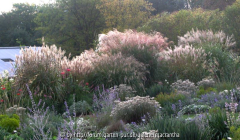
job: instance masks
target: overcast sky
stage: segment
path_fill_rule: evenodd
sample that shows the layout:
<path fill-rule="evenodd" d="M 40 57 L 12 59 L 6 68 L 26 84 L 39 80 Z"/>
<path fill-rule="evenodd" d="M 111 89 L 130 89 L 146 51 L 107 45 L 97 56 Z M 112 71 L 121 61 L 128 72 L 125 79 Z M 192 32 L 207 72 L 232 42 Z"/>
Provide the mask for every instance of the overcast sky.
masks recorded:
<path fill-rule="evenodd" d="M 55 0 L 0 0 L 0 13 L 3 12 L 7 12 L 11 11 L 12 7 L 14 3 L 24 3 L 35 4 L 39 5 L 38 4 L 48 3 L 53 1 Z"/>

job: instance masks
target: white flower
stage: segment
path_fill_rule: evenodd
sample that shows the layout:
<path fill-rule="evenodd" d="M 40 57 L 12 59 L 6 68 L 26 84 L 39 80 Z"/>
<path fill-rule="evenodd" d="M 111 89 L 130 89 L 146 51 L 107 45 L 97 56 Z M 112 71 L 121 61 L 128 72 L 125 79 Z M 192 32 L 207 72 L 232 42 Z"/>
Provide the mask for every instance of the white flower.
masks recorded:
<path fill-rule="evenodd" d="M 12 131 L 15 133 L 17 133 L 17 130 Z"/>
<path fill-rule="evenodd" d="M 15 80 L 12 78 L 10 78 L 9 81 L 12 82 Z"/>

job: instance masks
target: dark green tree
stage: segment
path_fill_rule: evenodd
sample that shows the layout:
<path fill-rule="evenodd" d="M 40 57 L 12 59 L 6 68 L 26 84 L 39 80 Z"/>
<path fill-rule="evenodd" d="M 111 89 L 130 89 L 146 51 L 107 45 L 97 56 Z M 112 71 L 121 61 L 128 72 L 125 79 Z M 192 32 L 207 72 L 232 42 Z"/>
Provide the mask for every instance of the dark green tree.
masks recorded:
<path fill-rule="evenodd" d="M 35 5 L 31 5 L 22 3 L 18 3 L 13 5 L 14 8 L 9 12 L 1 14 L 0 17 L 0 32 L 1 30 L 0 39 L 0 46 L 14 46 L 25 45 L 30 46 L 37 45 L 41 45 L 36 39 L 40 37 L 42 33 L 37 33 L 35 30 L 36 26 L 37 26 L 35 22 L 34 21 L 35 16 L 36 18 L 37 10 L 37 6 Z"/>
<path fill-rule="evenodd" d="M 94 42 L 97 39 L 98 35 L 105 26 L 104 20 L 100 13 L 96 8 L 96 4 L 98 3 L 98 0 L 59 0 L 54 4 L 43 5 L 40 9 L 39 13 L 35 20 L 35 22 L 40 26 L 36 29 L 42 31 L 45 38 L 46 44 L 55 44 L 60 47 L 64 49 L 69 53 L 71 52 L 72 56 L 80 54 L 83 50 L 95 47 Z"/>

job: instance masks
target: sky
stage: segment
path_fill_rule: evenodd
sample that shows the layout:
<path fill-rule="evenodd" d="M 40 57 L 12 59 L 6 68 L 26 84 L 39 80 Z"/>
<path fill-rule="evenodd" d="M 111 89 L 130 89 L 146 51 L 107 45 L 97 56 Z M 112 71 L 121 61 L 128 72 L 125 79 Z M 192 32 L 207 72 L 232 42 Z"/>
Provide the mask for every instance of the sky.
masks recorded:
<path fill-rule="evenodd" d="M 12 7 L 14 3 L 22 3 L 37 4 L 37 5 L 51 2 L 54 0 L 0 0 L 0 13 L 4 12 L 8 12 L 11 11 Z"/>

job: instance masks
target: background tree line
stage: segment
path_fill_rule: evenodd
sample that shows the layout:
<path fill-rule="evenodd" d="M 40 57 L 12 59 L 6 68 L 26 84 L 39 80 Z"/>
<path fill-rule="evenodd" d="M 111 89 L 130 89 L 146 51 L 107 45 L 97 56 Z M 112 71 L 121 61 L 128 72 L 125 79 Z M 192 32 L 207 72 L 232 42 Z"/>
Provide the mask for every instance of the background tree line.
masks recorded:
<path fill-rule="evenodd" d="M 50 45 L 55 44 L 64 49 L 73 56 L 80 54 L 83 50 L 95 47 L 97 42 L 98 34 L 107 32 L 115 28 L 120 31 L 124 31 L 124 29 L 136 29 L 144 25 L 151 19 L 158 17 L 161 13 L 166 12 L 170 13 L 184 9 L 189 9 L 200 8 L 213 10 L 215 9 L 224 10 L 227 5 L 231 5 L 235 0 L 211 0 L 56 0 L 56 2 L 51 4 L 37 5 L 31 5 L 22 3 L 13 5 L 14 7 L 10 12 L 2 13 L 0 16 L 0 46 L 17 46 L 24 45 L 28 46 L 32 45 L 42 45 L 42 37 L 44 36 L 46 44 Z M 165 36 L 171 39 L 171 37 Z"/>

